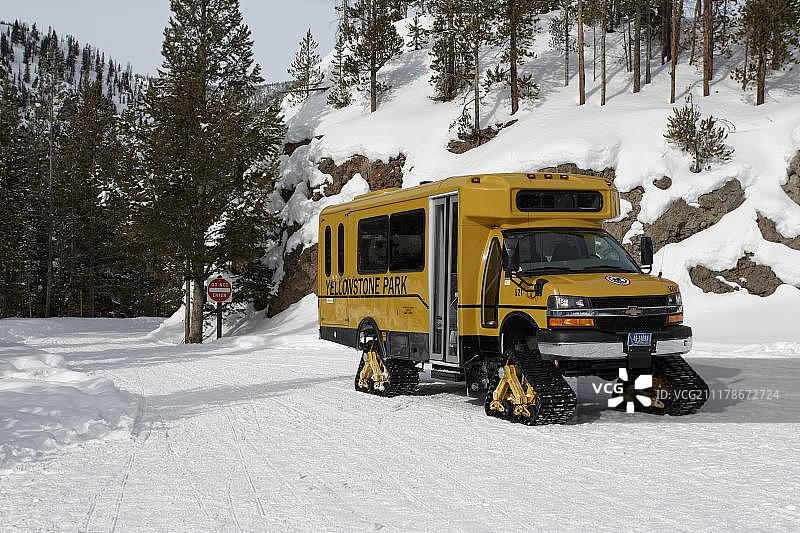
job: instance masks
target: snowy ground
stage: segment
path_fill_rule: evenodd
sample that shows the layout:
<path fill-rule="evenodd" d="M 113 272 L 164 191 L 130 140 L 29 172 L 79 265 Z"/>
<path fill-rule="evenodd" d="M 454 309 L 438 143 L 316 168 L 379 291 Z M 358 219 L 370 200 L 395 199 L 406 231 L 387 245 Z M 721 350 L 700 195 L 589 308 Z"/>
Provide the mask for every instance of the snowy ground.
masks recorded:
<path fill-rule="evenodd" d="M 800 488 L 798 398 L 784 395 L 775 409 L 754 401 L 712 402 L 689 422 L 605 410 L 587 382 L 579 383 L 580 411 L 573 425 L 534 428 L 521 427 L 485 417 L 481 407 L 464 395 L 460 385 L 425 381 L 418 396 L 382 399 L 353 391 L 354 351 L 317 340 L 315 303 L 313 295 L 274 320 L 252 325 L 250 331 L 220 342 L 198 346 L 172 346 L 149 334 L 153 321 L 73 320 L 66 329 L 57 321 L 0 321 L 0 334 L 13 325 L 18 332 L 15 352 L 55 354 L 73 371 L 112 379 L 130 401 L 135 418 L 126 437 L 79 441 L 43 457 L 4 469 L 0 478 L 0 530 L 159 531 L 367 531 L 628 530 L 635 527 L 656 530 L 793 530 L 800 519 Z M 797 344 L 788 342 L 765 347 L 701 344 L 699 354 L 717 357 L 695 363 L 714 388 L 748 388 L 771 372 L 789 376 L 783 382 L 765 381 L 783 387 L 799 376 L 791 359 L 775 359 L 776 365 L 754 364 L 751 358 L 729 359 L 723 355 L 797 355 Z M 755 423 L 758 411 L 776 413 L 775 422 Z"/>

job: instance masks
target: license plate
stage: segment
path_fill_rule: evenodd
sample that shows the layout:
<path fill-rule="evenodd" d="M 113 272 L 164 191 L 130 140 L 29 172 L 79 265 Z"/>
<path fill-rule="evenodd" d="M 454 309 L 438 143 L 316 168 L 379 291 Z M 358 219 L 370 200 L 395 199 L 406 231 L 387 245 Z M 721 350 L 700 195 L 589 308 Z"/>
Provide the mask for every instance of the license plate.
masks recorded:
<path fill-rule="evenodd" d="M 629 347 L 650 347 L 652 344 L 652 333 L 628 333 L 628 343 L 627 343 Z"/>

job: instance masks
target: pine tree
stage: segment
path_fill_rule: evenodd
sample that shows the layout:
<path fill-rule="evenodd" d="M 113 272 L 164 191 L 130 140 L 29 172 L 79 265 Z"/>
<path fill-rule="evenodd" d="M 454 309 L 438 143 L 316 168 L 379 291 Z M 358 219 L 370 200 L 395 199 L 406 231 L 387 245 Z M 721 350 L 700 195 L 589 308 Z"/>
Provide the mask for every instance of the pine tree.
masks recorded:
<path fill-rule="evenodd" d="M 327 102 L 335 108 L 342 108 L 351 104 L 351 89 L 353 82 L 351 74 L 352 69 L 348 67 L 348 62 L 352 60 L 347 53 L 344 35 L 341 30 L 336 42 L 334 54 L 331 67 L 331 79 L 332 87 L 328 95 Z"/>
<path fill-rule="evenodd" d="M 747 0 L 742 8 L 740 38 L 746 45 L 747 51 L 745 63 L 735 74 L 745 88 L 749 80 L 754 78 L 756 82 L 756 105 L 764 104 L 765 98 L 766 77 L 769 71 L 777 71 L 789 64 L 798 62 L 800 54 L 800 0 Z"/>
<path fill-rule="evenodd" d="M 243 22 L 238 0 L 171 0 L 172 17 L 166 30 L 162 51 L 164 62 L 146 97 L 145 104 L 148 120 L 145 126 L 145 171 L 132 186 L 142 218 L 140 222 L 154 247 L 168 260 L 166 266 L 176 278 L 190 277 L 195 285 L 188 342 L 202 342 L 203 311 L 205 299 L 204 283 L 208 276 L 230 259 L 230 252 L 220 238 L 239 225 L 243 216 L 248 216 L 270 189 L 273 166 L 284 131 L 275 105 L 268 114 L 257 113 L 250 104 L 261 78 L 253 59 L 253 46 L 250 30 Z"/>
<path fill-rule="evenodd" d="M 564 86 L 568 86 L 569 82 L 569 53 L 575 49 L 575 43 L 570 34 L 570 29 L 574 16 L 574 8 L 571 0 L 559 0 L 560 12 L 555 16 L 550 19 L 549 31 L 550 33 L 550 44 L 553 49 L 562 49 L 564 56 Z"/>
<path fill-rule="evenodd" d="M 410 41 L 408 45 L 410 49 L 417 51 L 427 46 L 428 36 L 428 30 L 423 27 L 420 20 L 419 13 L 416 13 L 409 27 Z"/>
<path fill-rule="evenodd" d="M 709 163 L 714 159 L 721 162 L 730 161 L 734 150 L 726 145 L 727 131 L 725 127 L 718 125 L 718 120 L 711 116 L 703 118 L 698 107 L 688 98 L 686 103 L 682 108 L 673 108 L 673 114 L 668 117 L 667 132 L 664 136 L 667 141 L 693 157 L 693 163 L 690 169 L 691 172 L 698 173 Z"/>
<path fill-rule="evenodd" d="M 431 33 L 432 38 L 431 59 L 431 68 L 434 73 L 431 77 L 431 83 L 434 88 L 434 100 L 449 101 L 453 100 L 462 89 L 470 84 L 470 75 L 471 53 L 464 40 L 460 38 L 456 30 L 457 21 L 464 17 L 466 12 L 466 0 L 430 0 L 427 6 L 434 18 Z"/>
<path fill-rule="evenodd" d="M 295 103 L 305 101 L 310 95 L 312 90 L 320 86 L 323 80 L 322 70 L 319 66 L 321 62 L 320 56 L 316 52 L 318 45 L 314 39 L 311 31 L 309 28 L 306 34 L 299 44 L 299 48 L 288 70 L 294 81 L 292 91 L 293 89 L 291 100 Z"/>
<path fill-rule="evenodd" d="M 533 83 L 530 76 L 520 77 L 518 73 L 519 64 L 530 58 L 534 57 L 534 53 L 529 49 L 538 28 L 537 10 L 540 4 L 539 0 L 498 0 L 495 15 L 495 28 L 494 40 L 503 46 L 502 62 L 508 66 L 503 75 L 510 87 L 511 101 L 511 114 L 515 114 L 518 110 L 520 97 L 535 93 L 532 89 Z"/>
<path fill-rule="evenodd" d="M 370 99 L 370 112 L 376 112 L 379 94 L 390 87 L 378 81 L 378 72 L 387 62 L 401 52 L 404 44 L 402 39 L 392 23 L 392 12 L 389 0 L 356 0 L 350 11 L 353 29 L 350 35 L 350 45 L 353 61 L 349 63 L 351 73 L 358 82 L 362 90 L 368 92 Z"/>
<path fill-rule="evenodd" d="M 480 106 L 481 102 L 481 69 L 480 56 L 483 46 L 489 43 L 492 39 L 491 24 L 493 16 L 491 4 L 486 3 L 481 0 L 465 0 L 463 15 L 455 20 L 455 32 L 464 43 L 463 47 L 470 51 L 469 73 L 472 80 L 472 100 L 473 110 L 472 115 L 473 137 L 475 144 L 480 145 L 482 141 L 481 134 Z M 462 114 L 462 122 L 467 115 L 466 108 Z"/>

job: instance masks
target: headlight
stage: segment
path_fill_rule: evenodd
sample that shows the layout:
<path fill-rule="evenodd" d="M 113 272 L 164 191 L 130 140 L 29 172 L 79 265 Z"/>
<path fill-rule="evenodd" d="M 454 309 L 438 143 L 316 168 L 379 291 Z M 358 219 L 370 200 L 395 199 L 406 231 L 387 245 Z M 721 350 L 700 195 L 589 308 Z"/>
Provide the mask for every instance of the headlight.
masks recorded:
<path fill-rule="evenodd" d="M 680 292 L 676 292 L 678 293 L 673 293 L 668 295 L 668 305 L 671 306 L 681 306 L 682 304 L 682 297 Z"/>
<path fill-rule="evenodd" d="M 582 310 L 591 308 L 590 302 L 588 298 L 582 297 L 558 295 L 551 295 L 548 299 L 548 309 L 565 309 Z"/>

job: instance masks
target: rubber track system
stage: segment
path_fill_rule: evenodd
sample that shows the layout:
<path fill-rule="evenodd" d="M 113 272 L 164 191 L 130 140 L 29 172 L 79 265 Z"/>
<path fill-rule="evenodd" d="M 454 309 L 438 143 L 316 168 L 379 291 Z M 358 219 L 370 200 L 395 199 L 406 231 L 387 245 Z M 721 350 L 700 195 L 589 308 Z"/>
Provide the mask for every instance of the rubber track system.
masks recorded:
<path fill-rule="evenodd" d="M 521 423 L 532 426 L 555 424 L 563 424 L 569 421 L 574 415 L 577 403 L 576 394 L 561 374 L 548 362 L 543 361 L 539 353 L 509 351 L 506 355 L 509 364 L 515 365 L 521 372 L 536 393 L 534 409 L 530 418 L 511 415 L 507 416 L 489 408 L 495 390 L 500 380 L 496 372 L 490 383 L 485 400 L 485 411 L 487 415 L 507 419 L 513 422 Z"/>
<path fill-rule="evenodd" d="M 669 398 L 664 409 L 655 409 L 651 412 L 676 416 L 690 415 L 696 413 L 704 405 L 708 398 L 708 385 L 682 357 L 678 355 L 671 356 L 660 356 L 654 358 L 654 377 L 662 377 L 666 380 L 669 391 Z"/>
<path fill-rule="evenodd" d="M 389 378 L 388 383 L 383 391 L 375 389 L 370 385 L 369 389 L 359 388 L 359 376 L 365 363 L 362 356 L 355 377 L 354 384 L 357 391 L 380 396 L 388 397 L 413 394 L 417 389 L 419 382 L 419 373 L 414 363 L 410 361 L 394 359 L 384 360 L 384 364 L 389 374 Z"/>

